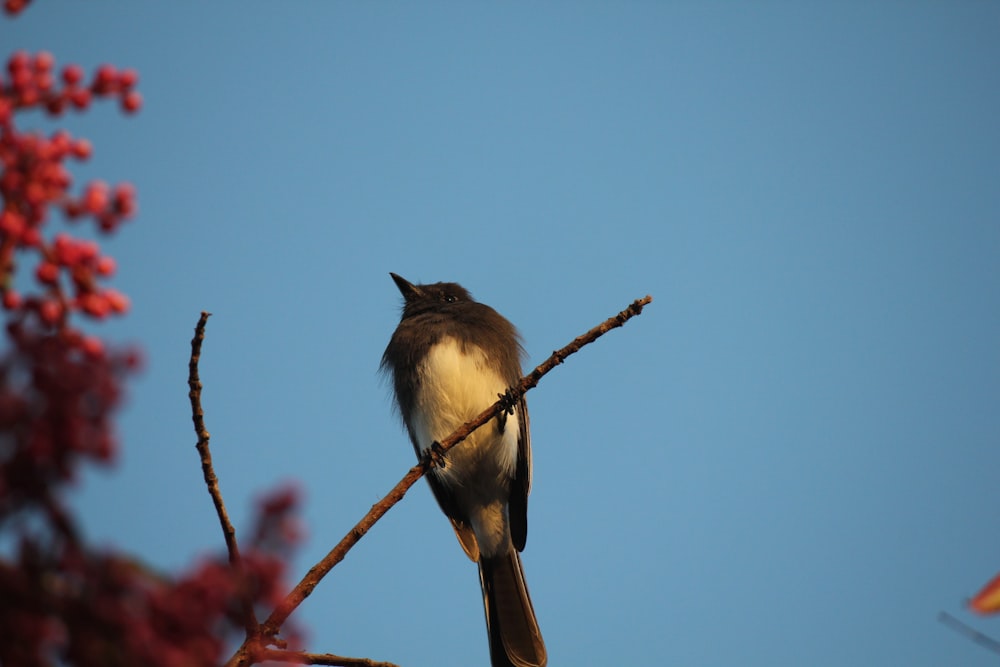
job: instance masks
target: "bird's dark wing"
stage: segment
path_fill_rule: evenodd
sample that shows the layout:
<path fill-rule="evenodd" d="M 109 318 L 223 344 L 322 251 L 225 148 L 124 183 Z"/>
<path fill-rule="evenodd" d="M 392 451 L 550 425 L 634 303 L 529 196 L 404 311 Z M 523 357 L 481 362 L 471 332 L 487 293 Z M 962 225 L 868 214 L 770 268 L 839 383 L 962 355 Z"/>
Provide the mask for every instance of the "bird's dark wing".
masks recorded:
<path fill-rule="evenodd" d="M 518 402 L 517 409 L 519 429 L 518 440 L 518 454 L 515 475 L 512 481 L 509 503 L 509 518 L 512 541 L 517 551 L 521 551 L 525 548 L 527 533 L 527 504 L 530 487 L 532 471 L 529 417 L 525 399 L 522 397 Z"/>
<path fill-rule="evenodd" d="M 459 541 L 466 555 L 474 562 L 478 562 L 480 554 L 478 544 L 474 532 L 465 515 L 461 512 L 448 487 L 437 479 L 431 474 L 427 474 L 426 478 L 435 498 L 444 514 L 448 517 Z"/>

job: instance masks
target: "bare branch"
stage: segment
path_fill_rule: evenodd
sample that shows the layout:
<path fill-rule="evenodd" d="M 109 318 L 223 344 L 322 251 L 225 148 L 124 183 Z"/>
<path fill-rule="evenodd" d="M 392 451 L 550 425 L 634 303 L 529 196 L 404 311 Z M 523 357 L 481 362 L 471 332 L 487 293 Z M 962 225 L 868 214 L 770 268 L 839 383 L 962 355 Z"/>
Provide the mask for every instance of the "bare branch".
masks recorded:
<path fill-rule="evenodd" d="M 218 516 L 227 546 L 229 562 L 236 572 L 241 575 L 243 570 L 235 530 L 229 519 L 219 487 L 219 482 L 214 470 L 209 444 L 210 435 L 204 424 L 204 414 L 201 404 L 201 384 L 198 367 L 207 321 L 211 314 L 203 311 L 197 324 L 191 344 L 192 349 L 189 365 L 189 397 L 191 402 L 194 427 L 198 441 L 196 447 L 200 456 L 204 479 Z M 245 596 L 242 602 L 243 619 L 248 639 L 258 631 L 258 624 L 251 600 Z"/>
<path fill-rule="evenodd" d="M 950 614 L 943 611 L 938 614 L 938 621 L 949 627 L 958 633 L 994 652 L 1000 654 L 1000 641 L 986 635 L 978 631 Z"/>
<path fill-rule="evenodd" d="M 275 661 L 285 663 L 316 665 L 326 665 L 338 667 L 400 667 L 394 663 L 377 661 L 366 658 L 357 658 L 340 656 L 333 654 L 321 654 L 293 651 L 282 651 L 266 649 L 256 655 L 262 661 Z"/>

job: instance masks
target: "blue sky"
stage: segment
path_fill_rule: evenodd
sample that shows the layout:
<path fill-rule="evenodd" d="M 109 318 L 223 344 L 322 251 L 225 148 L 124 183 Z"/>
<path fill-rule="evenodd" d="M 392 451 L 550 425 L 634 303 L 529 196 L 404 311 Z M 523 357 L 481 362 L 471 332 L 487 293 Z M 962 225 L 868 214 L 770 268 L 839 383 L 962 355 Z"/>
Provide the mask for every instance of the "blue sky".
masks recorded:
<path fill-rule="evenodd" d="M 1000 186 L 1000 6 L 985 2 L 546 3 L 73 3 L 38 0 L 20 19 L 0 21 L 2 51 L 45 49 L 88 68 L 107 62 L 139 69 L 145 106 L 139 117 L 123 118 L 111 104 L 63 123 L 96 146 L 78 179 L 132 180 L 138 188 L 140 216 L 109 244 L 134 312 L 106 330 L 117 339 L 142 342 L 149 361 L 122 414 L 123 464 L 80 481 L 79 510 L 94 541 L 135 550 L 162 568 L 182 568 L 223 543 L 198 469 L 185 382 L 190 336 L 201 309 L 213 311 L 202 363 L 206 417 L 223 491 L 238 526 L 261 490 L 294 478 L 305 490 L 307 539 L 295 566 L 301 575 L 412 465 L 412 450 L 393 415 L 377 363 L 398 318 L 399 297 L 388 271 L 422 282 L 458 281 L 520 326 L 532 363 L 647 292 L 657 299 L 641 317 L 580 353 L 529 394 L 536 466 L 524 567 L 553 665 L 993 665 L 996 657 L 936 622 L 942 609 L 998 637 L 999 621 L 971 617 L 962 601 L 1000 570 Z M 408 667 L 486 664 L 487 647 L 476 574 L 422 482 L 370 533 L 300 609 L 313 649 L 394 661 Z"/>

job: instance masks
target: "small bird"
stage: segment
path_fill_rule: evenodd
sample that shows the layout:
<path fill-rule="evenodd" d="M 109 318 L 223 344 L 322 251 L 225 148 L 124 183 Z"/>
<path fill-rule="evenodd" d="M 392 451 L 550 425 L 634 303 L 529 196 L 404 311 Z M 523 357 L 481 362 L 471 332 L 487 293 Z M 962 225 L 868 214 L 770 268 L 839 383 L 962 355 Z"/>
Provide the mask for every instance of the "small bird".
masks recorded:
<path fill-rule="evenodd" d="M 548 659 L 525 581 L 520 556 L 527 537 L 527 504 L 532 472 L 528 412 L 522 396 L 511 411 L 491 421 L 444 454 L 443 463 L 432 469 L 426 478 L 443 512 L 449 519 L 467 557 L 478 563 L 493 667 L 544 667 Z M 517 329 L 491 307 L 474 301 L 469 292 L 457 283 L 412 284 L 395 273 L 390 274 L 404 298 L 401 320 L 384 352 L 381 367 L 392 379 L 397 407 L 418 457 L 428 456 L 442 439 L 483 411 L 520 380 L 523 351 Z"/>

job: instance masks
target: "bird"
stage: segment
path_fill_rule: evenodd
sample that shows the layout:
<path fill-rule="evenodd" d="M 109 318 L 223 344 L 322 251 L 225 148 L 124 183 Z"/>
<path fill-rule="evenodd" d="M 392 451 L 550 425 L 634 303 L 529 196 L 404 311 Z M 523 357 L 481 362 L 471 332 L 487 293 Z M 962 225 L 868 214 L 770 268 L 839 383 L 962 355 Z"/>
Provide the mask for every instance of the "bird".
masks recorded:
<path fill-rule="evenodd" d="M 447 516 L 466 555 L 478 564 L 492 667 L 542 667 L 547 664 L 547 654 L 525 580 L 520 554 L 525 547 L 527 535 L 527 504 L 532 474 L 529 420 L 525 398 L 520 396 L 510 410 L 491 420 L 444 454 L 442 460 L 427 473 L 427 481 L 443 513 Z M 413 284 L 395 273 L 389 273 L 403 297 L 402 317 L 384 352 L 380 368 L 391 380 L 397 410 L 419 459 L 437 454 L 438 444 L 461 425 L 474 418 L 519 382 L 524 351 L 518 329 L 494 309 L 473 299 L 469 291 L 456 283 Z"/>

